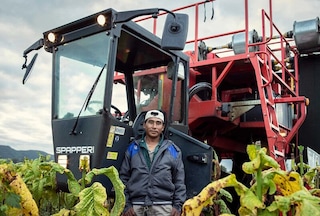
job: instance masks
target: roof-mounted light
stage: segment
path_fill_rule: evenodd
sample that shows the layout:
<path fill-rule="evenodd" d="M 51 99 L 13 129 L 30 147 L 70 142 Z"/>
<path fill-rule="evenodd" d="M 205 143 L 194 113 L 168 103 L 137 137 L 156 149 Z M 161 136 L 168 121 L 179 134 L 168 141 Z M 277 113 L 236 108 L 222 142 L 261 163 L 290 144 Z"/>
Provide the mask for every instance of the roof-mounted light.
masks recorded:
<path fill-rule="evenodd" d="M 53 43 L 56 41 L 56 35 L 52 32 L 50 32 L 47 37 L 48 37 L 48 40 Z"/>
<path fill-rule="evenodd" d="M 97 17 L 97 22 L 100 26 L 104 26 L 106 24 L 107 20 L 108 19 L 104 16 L 106 15 L 101 14 Z"/>

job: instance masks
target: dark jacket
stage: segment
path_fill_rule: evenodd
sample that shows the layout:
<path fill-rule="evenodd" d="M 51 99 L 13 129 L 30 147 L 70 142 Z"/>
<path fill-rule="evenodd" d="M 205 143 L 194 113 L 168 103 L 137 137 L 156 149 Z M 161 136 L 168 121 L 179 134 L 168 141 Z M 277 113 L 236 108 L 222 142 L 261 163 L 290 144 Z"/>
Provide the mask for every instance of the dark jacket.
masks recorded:
<path fill-rule="evenodd" d="M 126 201 L 125 211 L 134 204 L 150 206 L 151 205 L 172 204 L 173 207 L 180 211 L 183 204 L 186 198 L 186 187 L 184 182 L 185 176 L 181 152 L 179 148 L 170 140 L 162 140 L 149 169 L 146 161 L 144 152 L 145 144 L 143 139 L 134 141 L 130 144 L 126 152 L 120 171 L 120 177 L 126 187 L 125 189 Z"/>

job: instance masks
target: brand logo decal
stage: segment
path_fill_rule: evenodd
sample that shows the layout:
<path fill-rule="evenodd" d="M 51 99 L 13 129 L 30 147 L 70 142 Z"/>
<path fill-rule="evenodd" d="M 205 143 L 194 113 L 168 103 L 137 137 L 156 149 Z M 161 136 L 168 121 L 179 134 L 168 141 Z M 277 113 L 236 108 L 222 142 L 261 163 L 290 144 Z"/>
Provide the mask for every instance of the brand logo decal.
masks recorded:
<path fill-rule="evenodd" d="M 83 154 L 94 153 L 94 146 L 71 146 L 69 147 L 56 147 L 55 152 L 57 154 L 68 154 L 79 153 Z"/>

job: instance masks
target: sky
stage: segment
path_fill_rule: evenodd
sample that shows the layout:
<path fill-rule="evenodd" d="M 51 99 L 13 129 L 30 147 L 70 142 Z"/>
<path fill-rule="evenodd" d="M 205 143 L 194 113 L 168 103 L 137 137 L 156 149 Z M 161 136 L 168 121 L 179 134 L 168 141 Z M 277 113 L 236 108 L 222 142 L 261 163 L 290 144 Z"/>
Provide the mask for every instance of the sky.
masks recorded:
<path fill-rule="evenodd" d="M 179 0 L 175 1 L 169 0 L 154 1 L 148 0 L 119 0 L 115 1 L 105 0 L 54 0 L 50 1 L 34 0 L 23 1 L 15 0 L 5 0 L 1 2 L 0 13 L 0 48 L 1 52 L 0 67 L 0 145 L 7 145 L 17 150 L 42 150 L 53 155 L 53 147 L 51 131 L 51 55 L 42 49 L 37 51 L 39 55 L 32 72 L 26 84 L 22 85 L 22 79 L 25 71 L 20 69 L 24 62 L 23 51 L 36 41 L 42 37 L 43 32 L 108 8 L 112 8 L 118 11 L 122 11 L 149 8 L 164 8 L 170 10 L 187 5 L 202 2 L 194 0 Z M 244 6 L 244 0 L 217 0 L 213 4 L 214 16 L 212 20 L 212 3 L 207 3 L 205 8 L 200 6 L 199 35 L 204 37 L 213 34 L 219 34 L 244 28 L 243 10 Z M 280 0 L 272 2 L 273 21 L 282 32 L 292 30 L 294 21 L 314 19 L 319 16 L 320 0 Z M 249 0 L 250 16 L 250 28 L 257 29 L 258 33 L 261 28 L 261 10 L 265 9 L 269 14 L 268 0 Z M 189 37 L 194 28 L 193 13 L 189 12 Z M 34 52 L 29 54 L 28 61 L 33 57 Z"/>

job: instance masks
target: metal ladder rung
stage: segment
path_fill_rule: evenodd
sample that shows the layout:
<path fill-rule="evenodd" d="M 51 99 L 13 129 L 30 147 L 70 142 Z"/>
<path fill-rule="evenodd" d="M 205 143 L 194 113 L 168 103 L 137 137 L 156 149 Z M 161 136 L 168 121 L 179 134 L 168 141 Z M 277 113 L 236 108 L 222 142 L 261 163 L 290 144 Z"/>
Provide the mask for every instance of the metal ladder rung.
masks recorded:
<path fill-rule="evenodd" d="M 275 108 L 275 104 L 270 102 L 270 100 L 266 99 L 266 103 L 267 105 L 272 107 L 274 109 Z"/>
<path fill-rule="evenodd" d="M 276 125 L 275 125 L 271 123 L 270 124 L 272 129 L 273 129 L 278 132 L 280 132 L 279 126 L 278 128 Z"/>
<path fill-rule="evenodd" d="M 269 82 L 265 77 L 261 76 L 262 80 L 264 83 L 268 83 Z"/>

